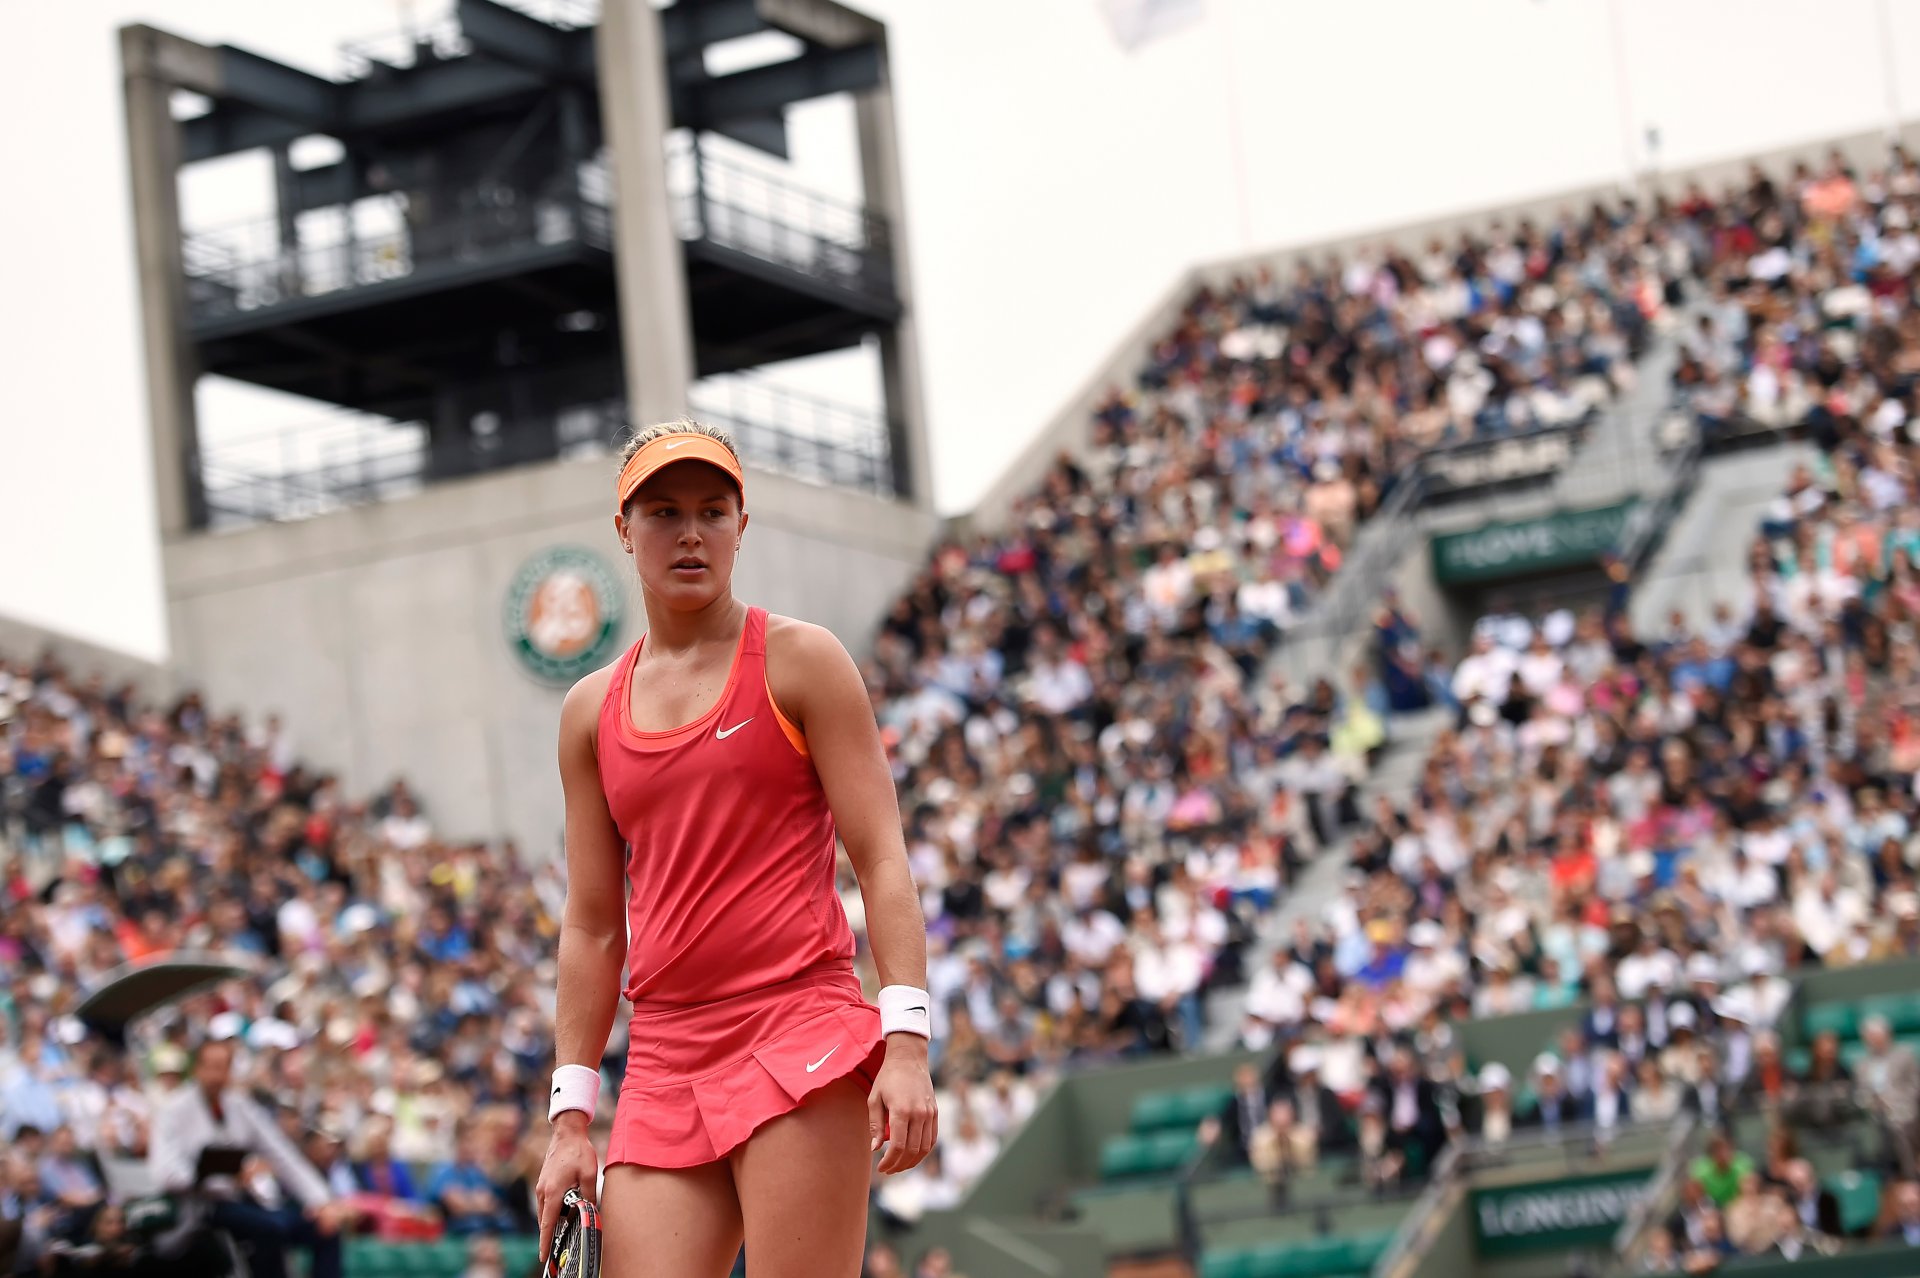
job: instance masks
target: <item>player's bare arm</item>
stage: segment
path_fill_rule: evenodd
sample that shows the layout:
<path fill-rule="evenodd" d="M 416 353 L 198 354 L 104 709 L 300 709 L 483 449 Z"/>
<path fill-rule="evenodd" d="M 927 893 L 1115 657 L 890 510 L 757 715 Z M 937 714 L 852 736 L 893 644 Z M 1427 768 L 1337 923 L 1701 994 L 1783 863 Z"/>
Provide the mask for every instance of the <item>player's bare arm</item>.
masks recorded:
<path fill-rule="evenodd" d="M 860 670 L 837 638 L 824 628 L 789 618 L 771 618 L 768 629 L 768 677 L 776 704 L 802 729 L 841 838 L 858 879 L 865 907 L 869 940 L 882 984 L 926 988 L 925 920 L 908 864 L 898 813 L 898 800 Z M 887 1035 L 886 1061 L 868 1104 L 876 1149 L 883 1131 L 889 1135 L 880 1170 L 892 1174 L 920 1163 L 938 1137 L 926 1039 L 906 1032 Z"/>

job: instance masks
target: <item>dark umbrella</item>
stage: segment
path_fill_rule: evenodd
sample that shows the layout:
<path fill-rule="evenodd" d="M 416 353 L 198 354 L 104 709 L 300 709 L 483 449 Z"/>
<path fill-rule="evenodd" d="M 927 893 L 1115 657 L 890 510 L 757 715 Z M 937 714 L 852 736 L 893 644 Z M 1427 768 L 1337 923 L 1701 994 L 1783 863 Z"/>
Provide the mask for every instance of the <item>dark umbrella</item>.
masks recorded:
<path fill-rule="evenodd" d="M 222 981 L 250 975 L 258 969 L 246 956 L 186 952 L 125 964 L 108 974 L 83 1000 L 73 1014 L 85 1027 L 124 1049 L 127 1028 L 137 1019 Z"/>

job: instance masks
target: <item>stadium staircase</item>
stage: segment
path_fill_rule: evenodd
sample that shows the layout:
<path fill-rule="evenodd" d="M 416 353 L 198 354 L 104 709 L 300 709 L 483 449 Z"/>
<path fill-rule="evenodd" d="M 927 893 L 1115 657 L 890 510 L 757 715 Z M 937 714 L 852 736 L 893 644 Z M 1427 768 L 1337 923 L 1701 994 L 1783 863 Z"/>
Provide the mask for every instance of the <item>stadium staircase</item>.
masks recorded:
<path fill-rule="evenodd" d="M 1425 545 L 1435 527 L 1523 517 L 1556 508 L 1577 509 L 1611 504 L 1636 493 L 1681 499 L 1686 476 L 1662 469 L 1660 435 L 1678 351 L 1670 333 L 1651 334 L 1627 392 L 1603 409 L 1553 483 L 1544 489 L 1481 499 L 1438 516 L 1421 508 L 1418 480 L 1397 486 L 1380 512 L 1362 527 L 1341 571 L 1269 661 L 1296 686 L 1345 671 L 1364 656 L 1372 640 L 1370 613 L 1396 578 L 1409 551 Z M 1337 839 L 1301 870 L 1278 908 L 1271 913 L 1246 954 L 1243 969 L 1251 975 L 1270 963 L 1273 952 L 1287 943 L 1298 919 L 1318 917 L 1341 889 L 1351 841 L 1350 834 Z M 1430 710 L 1391 719 L 1387 746 L 1360 788 L 1359 808 L 1364 814 L 1378 795 L 1402 801 L 1417 781 L 1435 737 L 1448 724 L 1445 711 Z M 1214 990 L 1207 1000 L 1204 1051 L 1225 1051 L 1237 1041 L 1245 1003 L 1245 986 Z M 1662 553 L 1673 544 L 1669 537 L 1657 544 Z"/>
<path fill-rule="evenodd" d="M 1631 607 L 1632 622 L 1641 633 L 1658 632 L 1676 608 L 1686 614 L 1691 625 L 1705 622 L 1713 602 L 1724 600 L 1737 606 L 1747 593 L 1746 555 L 1764 510 L 1781 493 L 1794 464 L 1812 459 L 1813 449 L 1805 444 L 1782 443 L 1704 460 L 1692 497 L 1669 531 L 1664 544 L 1637 580 Z"/>

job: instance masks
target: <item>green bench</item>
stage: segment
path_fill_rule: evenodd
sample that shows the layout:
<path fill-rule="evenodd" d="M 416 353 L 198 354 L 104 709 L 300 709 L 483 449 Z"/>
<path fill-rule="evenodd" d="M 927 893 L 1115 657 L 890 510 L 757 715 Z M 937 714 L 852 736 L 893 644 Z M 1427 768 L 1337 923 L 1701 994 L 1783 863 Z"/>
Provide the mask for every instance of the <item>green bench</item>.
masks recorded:
<path fill-rule="evenodd" d="M 1389 1244 L 1393 1234 L 1389 1231 L 1361 1235 L 1325 1237 L 1287 1242 L 1276 1242 L 1250 1247 L 1208 1249 L 1201 1257 L 1198 1278 L 1340 1278 L 1345 1275 L 1369 1273 Z"/>
<path fill-rule="evenodd" d="M 1171 1173 L 1182 1167 L 1198 1148 L 1198 1133 L 1182 1129 L 1156 1132 L 1142 1135 L 1126 1134 L 1108 1137 L 1103 1143 L 1100 1160 L 1101 1179 L 1110 1180 Z"/>
<path fill-rule="evenodd" d="M 1219 1115 L 1232 1098 L 1232 1088 L 1220 1086 L 1206 1086 L 1189 1089 L 1145 1093 L 1136 1098 L 1131 1110 L 1130 1130 L 1137 1134 L 1147 1134 L 1177 1128 L 1195 1128 L 1206 1118 Z"/>
<path fill-rule="evenodd" d="M 347 1278 L 462 1278 L 467 1269 L 468 1240 L 451 1238 L 430 1242 L 388 1243 L 365 1238 L 347 1240 L 344 1250 L 344 1271 Z M 501 1239 L 506 1269 L 509 1274 L 530 1272 L 535 1263 L 539 1240 L 532 1236 L 510 1236 Z"/>
<path fill-rule="evenodd" d="M 1854 1001 L 1830 1001 L 1813 1004 L 1802 1013 L 1801 1026 L 1806 1037 L 1810 1039 L 1824 1032 L 1833 1032 L 1844 1044 L 1858 1039 L 1862 1023 L 1872 1015 L 1884 1016 L 1895 1036 L 1920 1035 L 1920 992 L 1902 992 L 1868 997 Z"/>

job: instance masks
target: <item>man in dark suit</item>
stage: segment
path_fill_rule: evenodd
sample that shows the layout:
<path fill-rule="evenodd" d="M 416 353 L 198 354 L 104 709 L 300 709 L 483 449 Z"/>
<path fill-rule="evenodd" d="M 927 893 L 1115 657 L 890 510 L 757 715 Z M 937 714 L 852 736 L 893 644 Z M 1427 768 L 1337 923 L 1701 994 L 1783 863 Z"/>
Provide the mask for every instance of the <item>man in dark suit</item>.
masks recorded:
<path fill-rule="evenodd" d="M 1304 1044 L 1276 1058 L 1273 1072 L 1268 1081 L 1274 1098 L 1292 1101 L 1296 1123 L 1317 1133 L 1319 1151 L 1350 1149 L 1354 1142 L 1345 1111 L 1335 1093 L 1321 1082 L 1319 1048 Z"/>
<path fill-rule="evenodd" d="M 1789 1163 L 1786 1171 L 1788 1200 L 1803 1227 L 1833 1238 L 1841 1238 L 1844 1232 L 1837 1197 L 1820 1186 L 1811 1163 L 1807 1159 L 1796 1158 Z"/>
<path fill-rule="evenodd" d="M 1525 1124 L 1555 1131 L 1584 1121 L 1590 1116 L 1586 1104 L 1565 1089 L 1561 1065 L 1558 1059 L 1550 1054 L 1544 1054 L 1534 1062 L 1535 1101 L 1522 1120 Z"/>
<path fill-rule="evenodd" d="M 1703 1045 L 1698 1049 L 1697 1059 L 1698 1080 L 1687 1088 L 1683 1096 L 1682 1106 L 1685 1111 L 1699 1117 L 1705 1125 L 1714 1126 L 1722 1123 L 1733 1099 L 1733 1092 L 1720 1076 L 1718 1057 L 1710 1047 Z"/>
<path fill-rule="evenodd" d="M 1445 1129 L 1433 1083 L 1419 1075 L 1414 1054 L 1403 1046 L 1393 1053 L 1383 1074 L 1374 1080 L 1370 1088 L 1386 1121 L 1388 1148 L 1405 1152 L 1412 1163 L 1419 1150 L 1417 1167 L 1429 1166 L 1445 1139 Z"/>
<path fill-rule="evenodd" d="M 1265 1121 L 1271 1097 L 1255 1065 L 1249 1062 L 1238 1066 L 1234 1073 L 1234 1092 L 1223 1119 L 1224 1134 L 1229 1138 L 1232 1151 L 1237 1160 L 1244 1163 L 1249 1161 L 1249 1153 L 1254 1132 Z"/>

